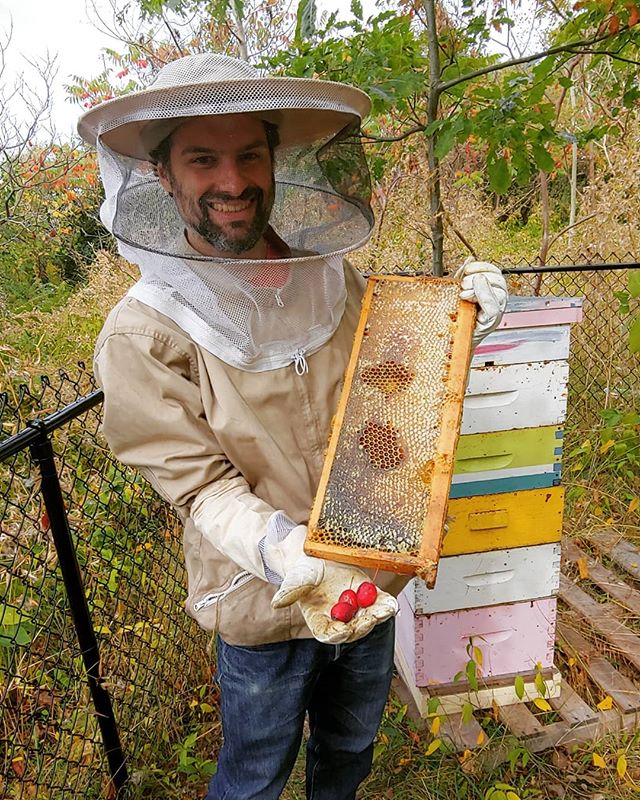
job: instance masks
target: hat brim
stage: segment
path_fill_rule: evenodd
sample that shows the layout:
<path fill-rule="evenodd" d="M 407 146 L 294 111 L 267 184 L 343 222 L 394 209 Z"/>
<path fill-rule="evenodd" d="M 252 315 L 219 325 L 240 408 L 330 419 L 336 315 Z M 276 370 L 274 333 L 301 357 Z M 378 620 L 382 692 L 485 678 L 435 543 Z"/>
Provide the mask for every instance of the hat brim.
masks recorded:
<path fill-rule="evenodd" d="M 367 94 L 347 84 L 300 78 L 261 78 L 200 83 L 144 90 L 107 101 L 86 112 L 78 121 L 78 132 L 86 142 L 95 144 L 98 137 L 112 150 L 122 155 L 143 160 L 149 160 L 148 143 L 141 134 L 150 121 L 198 116 L 247 113 L 278 125 L 281 147 L 300 145 L 323 140 L 333 136 L 355 120 L 360 120 L 369 113 L 371 102 Z"/>

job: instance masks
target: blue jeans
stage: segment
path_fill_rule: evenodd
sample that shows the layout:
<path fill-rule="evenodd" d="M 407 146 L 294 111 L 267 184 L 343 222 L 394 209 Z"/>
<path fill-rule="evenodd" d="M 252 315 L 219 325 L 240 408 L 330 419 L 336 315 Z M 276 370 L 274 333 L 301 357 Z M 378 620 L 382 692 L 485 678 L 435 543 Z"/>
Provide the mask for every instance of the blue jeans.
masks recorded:
<path fill-rule="evenodd" d="M 392 619 L 375 627 L 371 633 L 357 642 L 340 645 L 324 645 L 311 638 L 250 647 L 231 646 L 218 638 L 217 653 L 224 743 L 219 756 L 218 770 L 211 781 L 206 800 L 278 800 L 296 760 L 302 737 L 305 714 L 309 713 L 310 736 L 307 747 L 306 790 L 308 800 L 354 800 L 356 788 L 368 774 L 372 763 L 373 743 L 385 706 L 393 670 L 394 623 Z"/>

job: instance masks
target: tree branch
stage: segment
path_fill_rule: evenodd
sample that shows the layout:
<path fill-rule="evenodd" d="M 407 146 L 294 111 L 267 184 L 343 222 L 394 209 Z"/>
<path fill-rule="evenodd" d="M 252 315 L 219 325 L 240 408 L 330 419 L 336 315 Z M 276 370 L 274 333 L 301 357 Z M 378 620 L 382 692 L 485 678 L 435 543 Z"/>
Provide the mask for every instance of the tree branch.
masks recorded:
<path fill-rule="evenodd" d="M 606 50 L 591 50 L 587 49 L 581 51 L 581 53 L 597 55 L 605 55 L 613 59 L 634 65 L 640 65 L 640 61 L 620 56 L 615 52 L 610 51 Z"/>
<path fill-rule="evenodd" d="M 629 28 L 623 27 L 615 34 L 608 33 L 588 40 L 583 40 L 556 46 L 529 56 L 497 62 L 491 65 L 470 72 L 463 76 L 439 83 L 438 88 L 439 93 L 445 92 L 458 85 L 481 76 L 522 64 L 540 60 L 548 56 L 559 54 L 563 52 L 577 54 L 585 51 L 584 49 L 599 42 L 605 41 Z"/>
<path fill-rule="evenodd" d="M 164 15 L 164 14 L 161 10 L 161 18 L 171 37 L 178 52 L 180 56 L 184 56 L 185 54 L 181 47 L 177 38 L 174 31 Z"/>
<path fill-rule="evenodd" d="M 363 140 L 367 140 L 367 142 L 378 142 L 382 143 L 387 142 L 394 142 L 401 141 L 416 133 L 422 132 L 426 129 L 426 125 L 418 125 L 402 133 L 395 136 L 391 136 L 383 137 L 366 134 L 363 133 L 361 137 Z"/>
<path fill-rule="evenodd" d="M 564 228 L 553 237 L 549 242 L 547 248 L 547 255 L 551 248 L 560 237 L 569 231 L 582 224 L 588 221 L 597 216 L 597 213 L 594 212 L 584 217 L 569 225 Z"/>

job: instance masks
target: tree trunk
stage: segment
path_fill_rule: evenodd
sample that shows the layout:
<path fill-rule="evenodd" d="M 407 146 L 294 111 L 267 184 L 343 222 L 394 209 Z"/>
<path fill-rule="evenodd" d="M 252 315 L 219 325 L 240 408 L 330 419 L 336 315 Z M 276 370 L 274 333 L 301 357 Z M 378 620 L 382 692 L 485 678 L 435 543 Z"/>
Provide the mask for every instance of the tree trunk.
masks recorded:
<path fill-rule="evenodd" d="M 538 260 L 539 267 L 545 267 L 549 246 L 549 230 L 550 206 L 548 188 L 548 180 L 547 175 L 544 171 L 540 170 L 539 174 L 542 227 L 542 234 L 541 245 Z M 542 279 L 542 275 L 538 274 L 534 286 L 534 294 L 538 295 L 540 291 Z"/>
<path fill-rule="evenodd" d="M 246 40 L 246 34 L 243 20 L 241 12 L 241 6 L 238 2 L 232 1 L 230 7 L 236 35 L 238 42 L 239 52 L 240 58 L 247 62 L 249 61 L 249 57 Z"/>

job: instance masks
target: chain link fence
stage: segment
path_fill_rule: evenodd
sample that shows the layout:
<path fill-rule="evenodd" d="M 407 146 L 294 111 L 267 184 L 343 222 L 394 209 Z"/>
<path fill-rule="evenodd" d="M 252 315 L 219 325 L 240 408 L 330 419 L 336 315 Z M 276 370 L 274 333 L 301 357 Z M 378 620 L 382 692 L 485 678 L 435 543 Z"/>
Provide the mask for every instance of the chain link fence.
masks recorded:
<path fill-rule="evenodd" d="M 560 264 L 546 267 L 543 272 L 534 268 L 513 270 L 507 269 L 510 293 L 520 295 L 583 297 L 583 321 L 572 326 L 567 427 L 571 438 L 572 431 L 583 433 L 599 425 L 602 409 L 635 408 L 640 401 L 640 374 L 638 358 L 629 351 L 628 335 L 633 315 L 632 311 L 621 306 L 619 295 L 627 291 L 629 270 L 640 268 L 640 264 L 586 264 L 576 266 Z"/>
<path fill-rule="evenodd" d="M 176 745 L 184 741 L 192 724 L 200 722 L 214 708 L 212 666 L 206 637 L 184 613 L 185 584 L 179 526 L 174 514 L 137 473 L 113 460 L 99 434 L 100 404 L 58 427 L 51 437 L 72 539 L 100 652 L 100 663 L 94 666 L 112 703 L 128 765 L 131 795 L 160 798 L 167 763 L 179 768 Z M 69 603 L 50 529 L 52 522 L 43 505 L 39 475 L 29 449 L 23 449 L 0 464 L 0 704 L 3 710 L 0 731 L 0 798 L 110 798 L 114 793 L 80 649 L 69 613 Z M 14 395 L 0 394 L 0 417 L 3 445 L 25 432 L 25 420 L 56 412 L 96 389 L 89 374 L 82 367 L 76 376 L 61 373 L 55 383 L 44 379 L 39 390 L 22 386 Z M 72 598 L 72 610 L 77 611 L 78 599 Z"/>
<path fill-rule="evenodd" d="M 178 520 L 138 474 L 113 460 L 100 435 L 100 396 L 88 371 L 81 366 L 77 372 L 0 394 L 0 702 L 0 796 L 16 800 L 31 798 L 114 798 L 114 751 L 106 755 L 87 677 L 87 659 L 97 685 L 110 696 L 129 779 L 122 797 L 194 797 L 194 781 L 202 788 L 214 765 L 215 748 L 220 739 L 208 639 L 182 611 L 185 589 Z M 640 388 L 638 364 L 627 348 L 630 313 L 620 313 L 615 293 L 626 290 L 629 264 L 509 273 L 512 293 L 584 297 L 584 322 L 573 326 L 568 428 L 577 433 L 597 425 L 601 408 L 638 405 Z M 52 538 L 52 521 L 43 507 L 41 477 L 29 446 L 18 438 L 31 436 L 26 421 L 61 412 L 60 423 L 50 434 L 72 542 L 84 586 L 82 598 L 70 598 L 74 620 L 84 599 L 101 656 L 93 665 L 86 646 L 80 646 L 72 623 L 67 589 Z M 77 401 L 93 397 L 91 408 Z M 176 786 L 175 775 L 185 780 Z"/>

